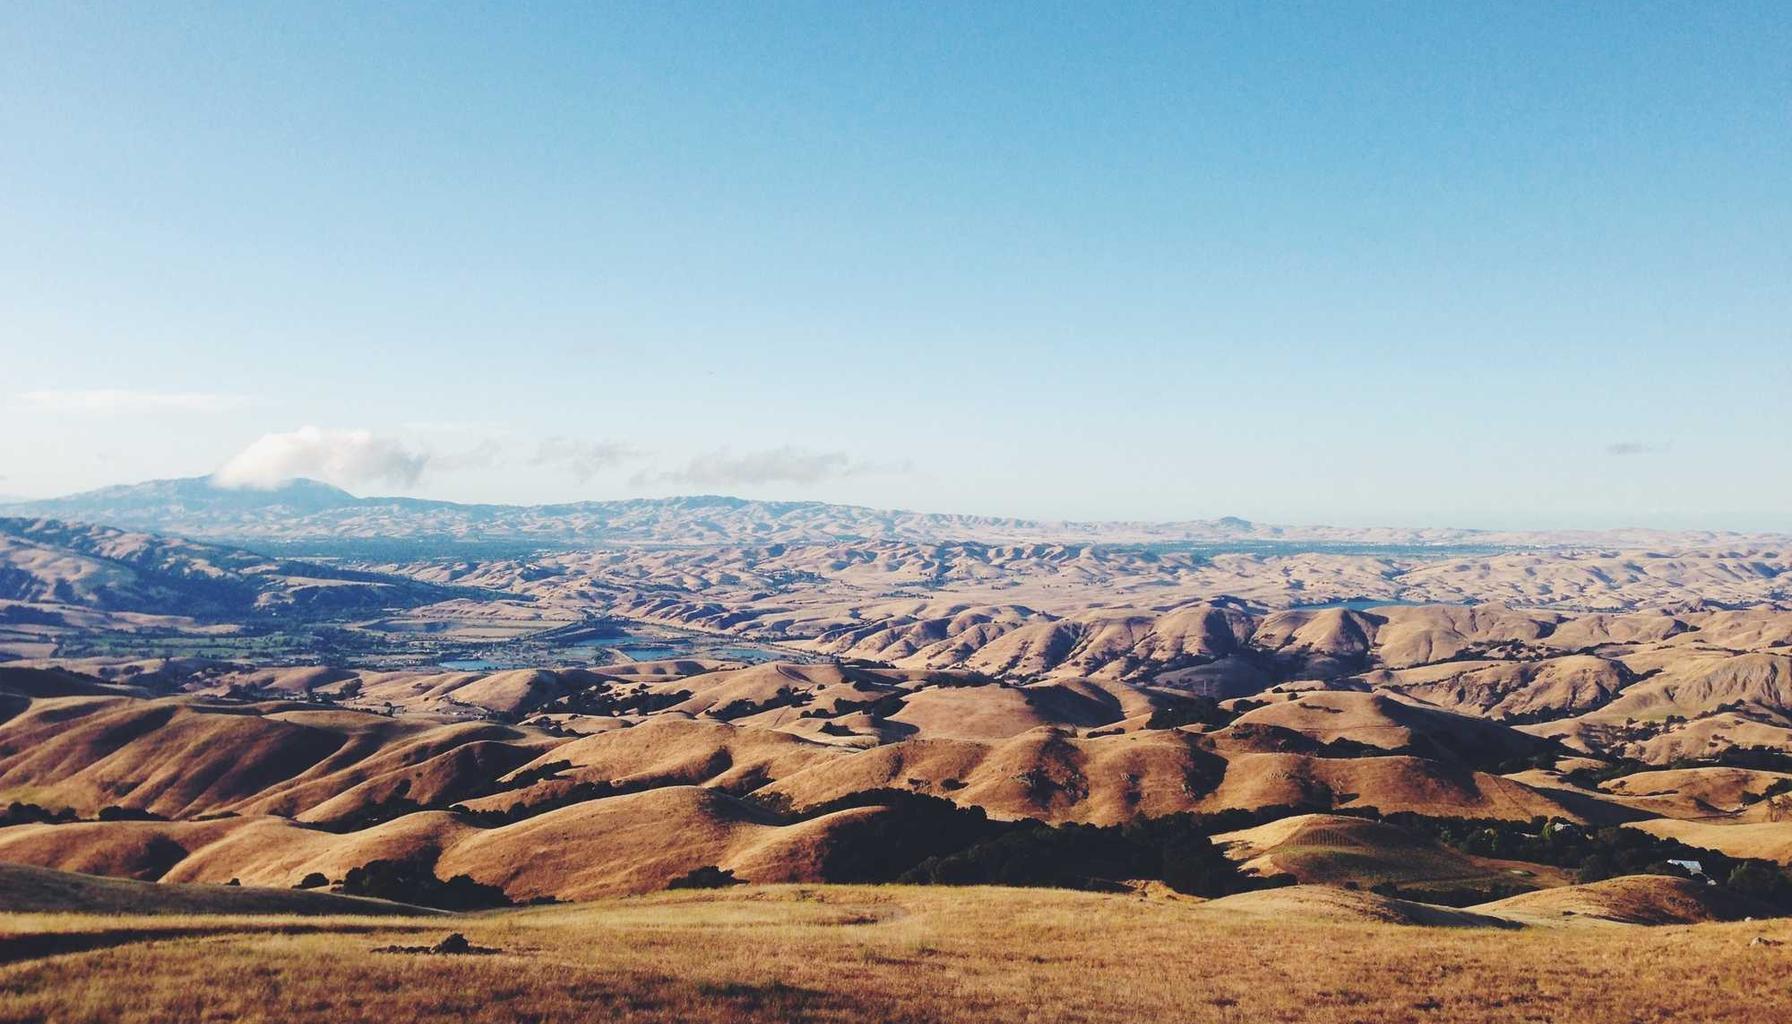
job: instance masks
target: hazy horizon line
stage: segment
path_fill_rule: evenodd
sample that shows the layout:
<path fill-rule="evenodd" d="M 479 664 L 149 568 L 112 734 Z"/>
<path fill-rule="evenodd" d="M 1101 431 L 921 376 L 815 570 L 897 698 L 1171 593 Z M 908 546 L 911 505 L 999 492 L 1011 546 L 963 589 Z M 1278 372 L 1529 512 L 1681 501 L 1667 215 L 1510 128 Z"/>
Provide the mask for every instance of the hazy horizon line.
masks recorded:
<path fill-rule="evenodd" d="M 103 491 L 206 480 L 221 490 L 271 493 L 300 483 L 327 487 L 360 501 L 416 501 L 465 507 L 530 508 L 651 501 L 718 499 L 755 504 L 803 505 L 862 509 L 874 512 L 939 517 L 984 519 L 1039 526 L 1168 526 L 1186 523 L 1214 524 L 1231 520 L 1253 529 L 1304 530 L 1375 530 L 1442 531 L 1487 534 L 1723 534 L 1744 537 L 1792 537 L 1792 530 L 1707 526 L 1481 526 L 1404 522 L 1300 521 L 1293 519 L 1251 517 L 1228 513 L 1170 518 L 1129 517 L 1079 518 L 968 511 L 943 511 L 811 498 L 750 497 L 722 492 L 641 493 L 611 497 L 592 497 L 543 502 L 481 501 L 397 493 L 359 493 L 341 485 L 312 477 L 294 476 L 272 486 L 218 484 L 216 472 L 189 476 L 162 477 L 101 486 L 63 494 L 32 496 L 0 494 L 0 506 L 24 506 L 66 501 L 97 495 Z"/>

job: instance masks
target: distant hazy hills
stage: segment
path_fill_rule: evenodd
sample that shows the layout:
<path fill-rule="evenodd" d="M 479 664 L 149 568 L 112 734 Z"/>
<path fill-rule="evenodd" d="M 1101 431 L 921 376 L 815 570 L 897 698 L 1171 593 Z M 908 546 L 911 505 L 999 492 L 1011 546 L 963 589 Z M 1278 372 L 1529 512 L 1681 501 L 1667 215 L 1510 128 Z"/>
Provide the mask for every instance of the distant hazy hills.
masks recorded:
<path fill-rule="evenodd" d="M 1719 532 L 1669 533 L 1645 530 L 1533 533 L 1443 529 L 1292 527 L 1259 524 L 1233 517 L 1175 522 L 1055 522 L 993 517 L 884 510 L 816 502 L 769 502 L 719 496 L 695 496 L 526 506 L 465 504 L 403 497 L 361 497 L 317 481 L 301 479 L 267 490 L 220 487 L 207 476 L 115 486 L 60 498 L 0 505 L 0 515 L 54 518 L 218 540 L 296 543 L 375 541 L 521 543 L 547 546 L 761 544 L 893 540 L 928 542 L 960 540 L 989 543 L 1096 542 L 1119 544 L 1261 544 L 1476 546 L 1620 545 L 1630 547 L 1738 544 L 1762 538 Z"/>
<path fill-rule="evenodd" d="M 443 599 L 452 592 L 428 583 L 374 575 L 177 538 L 46 519 L 0 518 L 0 602 L 211 618 L 345 612 L 415 605 Z"/>
<path fill-rule="evenodd" d="M 404 497 L 359 497 L 324 483 L 302 479 L 268 490 L 226 488 L 200 477 L 110 487 L 66 497 L 0 506 L 0 515 L 47 517 L 216 539 L 294 541 L 325 540 L 512 541 L 549 545 L 618 544 L 687 544 L 814 541 L 883 538 L 923 539 L 950 536 L 1033 536 L 1042 527 L 1021 520 L 892 512 L 811 502 L 765 502 L 718 496 L 642 499 L 533 506 L 464 504 Z"/>

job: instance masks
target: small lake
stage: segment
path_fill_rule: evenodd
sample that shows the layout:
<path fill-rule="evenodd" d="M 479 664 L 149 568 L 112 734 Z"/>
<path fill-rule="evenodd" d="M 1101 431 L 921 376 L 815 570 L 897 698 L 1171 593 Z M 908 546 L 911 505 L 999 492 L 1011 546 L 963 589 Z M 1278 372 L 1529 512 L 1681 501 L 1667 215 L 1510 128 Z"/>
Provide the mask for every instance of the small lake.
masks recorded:
<path fill-rule="evenodd" d="M 576 650 L 587 659 L 597 649 L 611 649 L 631 661 L 653 661 L 689 658 L 699 658 L 755 664 L 783 659 L 802 660 L 799 656 L 760 647 L 736 643 L 710 643 L 707 638 L 699 638 L 658 641 L 611 636 L 592 640 L 579 641 L 558 649 L 569 652 Z M 560 664 L 566 660 L 557 656 L 554 647 L 534 652 L 519 652 L 512 658 L 454 658 L 439 660 L 435 664 L 443 670 L 466 672 L 489 672 Z"/>
<path fill-rule="evenodd" d="M 718 645 L 659 643 L 639 643 L 612 646 L 614 650 L 634 661 L 648 661 L 684 658 L 699 658 L 756 663 L 778 660 L 781 656 L 776 652 L 756 647 L 722 644 Z"/>
<path fill-rule="evenodd" d="M 1338 609 L 1358 611 L 1364 611 L 1388 607 L 1414 607 L 1429 603 L 1449 603 L 1447 602 L 1421 602 L 1387 599 L 1352 599 L 1343 601 L 1289 606 L 1288 611 L 1313 611 Z"/>

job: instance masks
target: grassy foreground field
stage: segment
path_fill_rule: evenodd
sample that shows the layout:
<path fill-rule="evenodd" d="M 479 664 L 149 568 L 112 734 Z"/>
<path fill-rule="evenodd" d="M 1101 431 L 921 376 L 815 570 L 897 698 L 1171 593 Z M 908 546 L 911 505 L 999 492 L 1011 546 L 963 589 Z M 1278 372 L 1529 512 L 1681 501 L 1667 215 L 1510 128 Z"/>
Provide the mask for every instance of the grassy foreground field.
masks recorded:
<path fill-rule="evenodd" d="M 1783 1021 L 1792 1018 L 1792 920 L 1652 928 L 1592 923 L 1516 930 L 1427 928 L 1249 915 L 1186 899 L 1044 890 L 780 886 L 654 896 L 446 918 L 120 917 L 0 914 L 0 1021 L 785 1021 L 1534 1021 L 1538 1022 Z M 494 953 L 454 956 L 380 951 L 388 946 L 428 947 L 452 930 Z"/>

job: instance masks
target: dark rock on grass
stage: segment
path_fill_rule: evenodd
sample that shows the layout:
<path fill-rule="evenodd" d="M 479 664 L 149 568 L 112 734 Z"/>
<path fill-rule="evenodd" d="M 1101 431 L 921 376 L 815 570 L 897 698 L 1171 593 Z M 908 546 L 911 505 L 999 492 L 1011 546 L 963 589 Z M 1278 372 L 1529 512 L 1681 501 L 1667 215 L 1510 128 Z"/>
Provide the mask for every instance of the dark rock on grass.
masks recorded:
<path fill-rule="evenodd" d="M 425 955 L 494 955 L 504 951 L 497 948 L 472 945 L 462 933 L 452 933 L 432 946 L 403 946 L 395 945 L 377 948 L 373 952 Z"/>
<path fill-rule="evenodd" d="M 435 945 L 431 951 L 437 954 L 466 954 L 472 947 L 468 940 L 460 933 L 452 933 Z"/>

